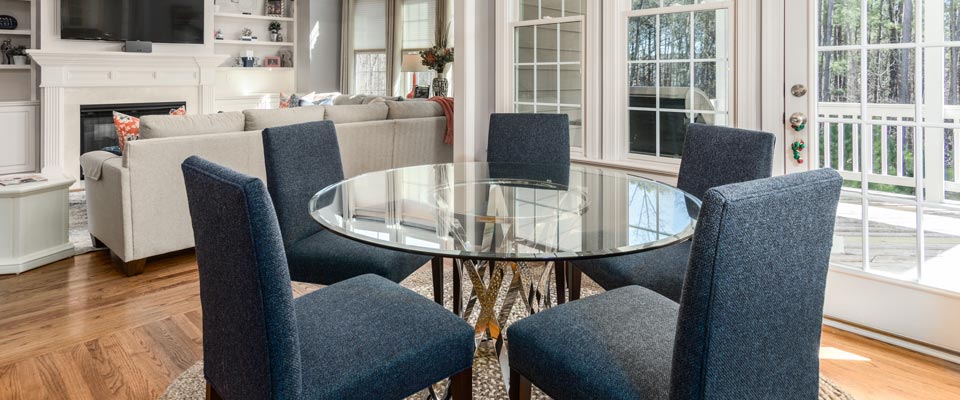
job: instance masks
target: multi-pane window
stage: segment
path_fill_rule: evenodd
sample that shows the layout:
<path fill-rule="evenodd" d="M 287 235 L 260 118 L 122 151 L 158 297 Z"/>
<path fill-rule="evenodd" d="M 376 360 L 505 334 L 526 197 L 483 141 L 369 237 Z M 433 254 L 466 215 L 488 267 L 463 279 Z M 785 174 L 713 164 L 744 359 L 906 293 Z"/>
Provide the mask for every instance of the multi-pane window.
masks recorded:
<path fill-rule="evenodd" d="M 403 35 L 402 40 L 403 54 L 415 53 L 434 46 L 437 29 L 437 0 L 402 0 L 402 25 Z M 412 90 L 415 82 L 419 86 L 429 86 L 435 74 L 430 71 L 411 73 L 404 73 L 402 90 L 404 94 Z M 452 42 L 447 44 L 452 47 Z"/>
<path fill-rule="evenodd" d="M 731 2 L 656 0 L 633 0 L 632 10 L 627 13 L 627 77 L 629 154 L 671 158 L 681 158 L 687 125 L 692 122 L 715 125 L 730 125 L 730 103 L 732 72 L 730 68 L 731 38 L 728 33 L 732 23 Z M 695 3 L 710 3 L 705 5 L 682 6 Z"/>
<path fill-rule="evenodd" d="M 957 135 L 960 130 L 960 34 L 960 0 L 819 0 L 817 18 L 817 115 L 815 153 L 818 167 L 837 169 L 845 179 L 845 190 L 839 206 L 832 262 L 836 264 L 890 277 L 960 292 L 960 188 Z"/>
<path fill-rule="evenodd" d="M 386 46 L 386 5 L 384 0 L 356 0 L 354 12 L 353 28 L 354 66 L 353 91 L 358 94 L 377 95 L 383 96 L 387 95 Z"/>
<path fill-rule="evenodd" d="M 582 74 L 583 68 L 583 2 L 578 0 L 524 0 L 518 4 L 522 21 L 515 24 L 514 31 L 515 44 L 514 65 L 514 111 L 521 113 L 564 113 L 569 115 L 571 123 L 571 147 L 583 148 L 583 111 L 584 83 Z"/>

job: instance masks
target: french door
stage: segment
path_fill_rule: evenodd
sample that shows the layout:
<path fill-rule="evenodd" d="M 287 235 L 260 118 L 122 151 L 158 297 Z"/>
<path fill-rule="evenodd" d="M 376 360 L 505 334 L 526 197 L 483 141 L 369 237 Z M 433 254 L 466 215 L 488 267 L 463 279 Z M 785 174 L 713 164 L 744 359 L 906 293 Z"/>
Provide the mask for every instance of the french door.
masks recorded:
<path fill-rule="evenodd" d="M 846 182 L 838 212 L 832 259 L 833 267 L 831 288 L 828 292 L 827 312 L 845 320 L 950 349 L 960 349 L 960 341 L 940 334 L 947 311 L 960 312 L 960 120 L 960 0 L 785 0 L 783 4 L 784 29 L 785 122 L 788 141 L 788 169 L 833 168 L 842 174 Z"/>

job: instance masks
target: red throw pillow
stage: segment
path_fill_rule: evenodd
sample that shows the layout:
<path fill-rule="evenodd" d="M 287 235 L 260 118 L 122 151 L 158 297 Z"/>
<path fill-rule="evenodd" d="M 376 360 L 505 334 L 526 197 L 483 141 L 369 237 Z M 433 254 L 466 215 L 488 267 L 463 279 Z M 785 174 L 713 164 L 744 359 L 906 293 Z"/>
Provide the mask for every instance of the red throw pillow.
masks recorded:
<path fill-rule="evenodd" d="M 135 117 L 114 111 L 114 121 L 117 132 L 120 151 L 123 152 L 125 148 L 125 144 L 129 141 L 139 140 L 140 130 L 140 118 Z M 185 106 L 178 107 L 180 108 L 170 110 L 169 115 L 178 116 L 186 116 L 186 110 Z"/>
<path fill-rule="evenodd" d="M 113 114 L 118 136 L 119 147 L 122 153 L 124 151 L 126 142 L 139 139 L 140 127 L 140 120 L 141 119 L 117 112 L 114 112 Z"/>

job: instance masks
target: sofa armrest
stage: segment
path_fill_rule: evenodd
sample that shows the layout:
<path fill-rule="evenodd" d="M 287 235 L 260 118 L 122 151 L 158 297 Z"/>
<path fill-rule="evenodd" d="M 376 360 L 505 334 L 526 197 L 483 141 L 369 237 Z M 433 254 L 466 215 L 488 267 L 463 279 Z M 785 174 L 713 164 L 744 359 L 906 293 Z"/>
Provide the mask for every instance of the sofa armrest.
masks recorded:
<path fill-rule="evenodd" d="M 85 179 L 94 180 L 100 180 L 101 176 L 102 167 L 106 161 L 113 159 L 119 159 L 122 157 L 106 151 L 94 151 L 83 154 L 80 158 L 80 164 L 82 168 Z"/>
<path fill-rule="evenodd" d="M 99 180 L 85 179 L 85 185 L 88 225 L 89 232 L 102 242 L 123 260 L 128 261 L 133 260 L 129 244 L 131 240 L 130 217 L 131 210 L 129 198 L 129 176 L 128 171 L 123 165 L 122 158 L 115 156 L 110 158 L 104 158 L 100 164 Z M 91 158 L 87 158 L 87 162 L 91 162 Z"/>

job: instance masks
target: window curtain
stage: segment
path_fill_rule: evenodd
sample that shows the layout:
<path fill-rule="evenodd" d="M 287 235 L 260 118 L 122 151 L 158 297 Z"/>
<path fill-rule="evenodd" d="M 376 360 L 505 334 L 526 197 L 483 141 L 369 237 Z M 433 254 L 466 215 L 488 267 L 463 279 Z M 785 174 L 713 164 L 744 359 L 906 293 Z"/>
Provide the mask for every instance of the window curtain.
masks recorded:
<path fill-rule="evenodd" d="M 353 87 L 354 71 L 354 40 L 353 33 L 354 27 L 353 25 L 355 4 L 356 0 L 343 0 L 342 6 L 341 27 L 341 80 L 340 89 L 341 93 L 350 93 Z"/>
<path fill-rule="evenodd" d="M 386 0 L 387 14 L 387 45 L 386 49 L 387 57 L 387 62 L 386 66 L 387 74 L 387 96 L 401 96 L 404 94 L 402 90 L 403 82 L 401 71 L 402 59 L 403 37 L 403 17 L 402 13 L 404 0 Z"/>

